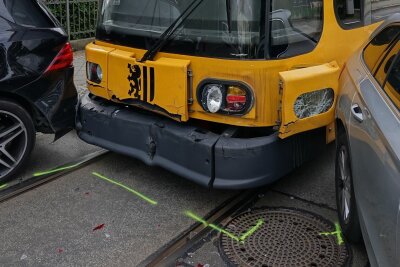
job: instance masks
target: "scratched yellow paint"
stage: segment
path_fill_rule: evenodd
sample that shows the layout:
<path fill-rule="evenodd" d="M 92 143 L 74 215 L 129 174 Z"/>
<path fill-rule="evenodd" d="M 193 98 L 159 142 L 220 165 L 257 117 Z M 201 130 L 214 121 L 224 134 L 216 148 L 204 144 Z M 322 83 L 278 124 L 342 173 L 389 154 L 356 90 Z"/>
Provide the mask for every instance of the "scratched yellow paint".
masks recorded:
<path fill-rule="evenodd" d="M 285 138 L 307 130 L 315 129 L 329 124 L 334 120 L 335 108 L 335 102 L 328 112 L 304 119 L 300 119 L 295 115 L 294 105 L 299 95 L 323 89 L 329 88 L 333 89 L 336 95 L 338 92 L 338 83 L 340 71 L 340 68 L 336 62 L 315 66 L 307 68 L 283 72 L 280 73 L 280 77 L 282 81 L 283 90 L 282 103 L 282 123 L 280 129 L 280 137 Z M 319 79 L 314 78 L 317 73 L 319 75 Z"/>

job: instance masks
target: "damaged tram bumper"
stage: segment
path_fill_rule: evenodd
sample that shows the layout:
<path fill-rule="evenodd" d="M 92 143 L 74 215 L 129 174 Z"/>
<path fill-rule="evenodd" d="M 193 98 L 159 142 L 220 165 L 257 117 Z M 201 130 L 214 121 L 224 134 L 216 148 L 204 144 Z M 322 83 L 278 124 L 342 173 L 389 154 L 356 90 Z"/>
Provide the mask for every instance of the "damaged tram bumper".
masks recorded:
<path fill-rule="evenodd" d="M 239 189 L 252 188 L 268 184 L 287 174 L 317 153 L 319 149 L 325 147 L 325 129 L 300 134 L 283 140 L 279 138 L 277 133 L 266 136 L 250 138 L 234 138 L 226 133 L 217 134 L 186 123 L 179 123 L 164 117 L 134 108 L 116 104 L 88 94 L 81 99 L 79 104 L 76 124 L 80 138 L 89 143 L 139 159 L 151 166 L 159 166 L 204 186 L 225 189 Z"/>

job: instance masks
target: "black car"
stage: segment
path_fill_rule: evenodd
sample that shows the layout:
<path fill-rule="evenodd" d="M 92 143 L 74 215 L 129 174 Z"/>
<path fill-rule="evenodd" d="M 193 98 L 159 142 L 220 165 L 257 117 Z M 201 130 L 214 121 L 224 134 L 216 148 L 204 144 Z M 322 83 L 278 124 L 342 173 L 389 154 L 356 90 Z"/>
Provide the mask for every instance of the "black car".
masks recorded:
<path fill-rule="evenodd" d="M 77 101 L 77 93 L 73 81 L 73 52 L 66 33 L 57 21 L 46 8 L 35 0 L 0 0 L 0 184 L 9 179 L 22 167 L 27 160 L 34 146 L 36 136 L 36 132 L 49 133 L 54 133 L 56 138 L 60 137 L 74 127 L 75 108 Z"/>

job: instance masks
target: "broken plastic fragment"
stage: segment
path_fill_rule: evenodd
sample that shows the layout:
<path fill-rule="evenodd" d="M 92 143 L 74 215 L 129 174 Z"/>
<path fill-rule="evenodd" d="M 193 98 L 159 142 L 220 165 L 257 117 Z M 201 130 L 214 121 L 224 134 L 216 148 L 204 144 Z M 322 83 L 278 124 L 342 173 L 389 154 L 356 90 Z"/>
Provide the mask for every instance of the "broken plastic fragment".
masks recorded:
<path fill-rule="evenodd" d="M 25 254 L 23 254 L 20 259 L 21 260 L 25 260 L 27 257 L 27 255 Z"/>
<path fill-rule="evenodd" d="M 105 224 L 101 224 L 97 226 L 92 230 L 95 231 L 102 230 L 105 226 Z"/>

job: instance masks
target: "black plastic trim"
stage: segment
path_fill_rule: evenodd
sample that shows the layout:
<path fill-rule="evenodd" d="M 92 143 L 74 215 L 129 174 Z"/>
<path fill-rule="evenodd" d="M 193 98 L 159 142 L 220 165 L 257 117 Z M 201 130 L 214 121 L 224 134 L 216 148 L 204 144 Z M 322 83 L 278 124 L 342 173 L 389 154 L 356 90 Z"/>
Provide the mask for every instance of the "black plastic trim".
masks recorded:
<path fill-rule="evenodd" d="M 203 129 L 189 123 L 180 123 L 164 117 L 141 110 L 116 104 L 99 98 L 91 97 L 87 94 L 81 100 L 78 110 L 76 125 L 79 137 L 87 142 L 115 152 L 127 155 L 141 160 L 150 166 L 159 166 L 206 187 L 210 186 L 215 188 L 228 189 L 242 189 L 253 188 L 271 183 L 298 167 L 304 162 L 319 154 L 325 146 L 325 128 L 300 134 L 283 140 L 279 138 L 276 132 L 267 136 L 248 138 L 233 138 Z"/>

